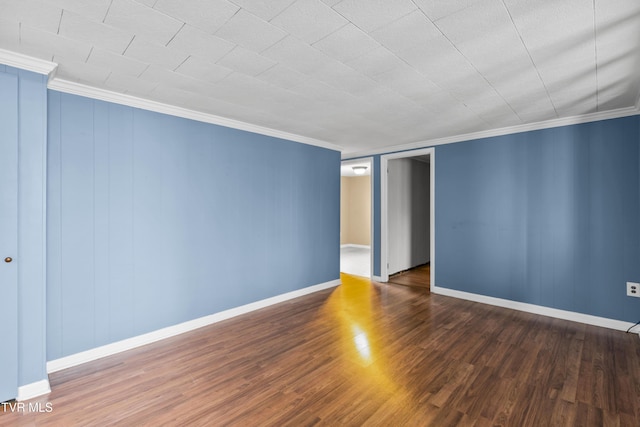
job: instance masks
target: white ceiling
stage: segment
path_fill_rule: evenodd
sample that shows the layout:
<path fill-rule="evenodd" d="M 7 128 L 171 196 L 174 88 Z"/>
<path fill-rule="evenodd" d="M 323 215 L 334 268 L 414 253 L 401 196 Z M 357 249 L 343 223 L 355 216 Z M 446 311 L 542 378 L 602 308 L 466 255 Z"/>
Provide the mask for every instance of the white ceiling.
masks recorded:
<path fill-rule="evenodd" d="M 363 152 L 401 144 L 637 106 L 640 89 L 640 0 L 111 0 L 0 0 L 0 48 L 60 64 L 54 79 L 75 82 L 319 140 L 343 147 L 345 153 Z"/>

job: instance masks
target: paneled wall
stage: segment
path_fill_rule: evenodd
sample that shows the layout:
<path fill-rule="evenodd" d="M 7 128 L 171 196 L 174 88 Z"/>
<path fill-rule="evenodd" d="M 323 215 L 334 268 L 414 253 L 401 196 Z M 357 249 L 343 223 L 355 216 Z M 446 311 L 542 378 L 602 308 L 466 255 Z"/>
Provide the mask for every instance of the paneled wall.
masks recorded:
<path fill-rule="evenodd" d="M 334 151 L 57 92 L 49 91 L 48 256 L 48 356 L 50 360 L 280 294 L 339 278 L 339 241 L 340 153 Z"/>
<path fill-rule="evenodd" d="M 630 322 L 639 321 L 640 299 L 626 297 L 626 281 L 640 282 L 640 116 L 623 118 L 521 133 L 445 145 L 435 147 L 435 281 L 437 286 L 489 296 Z M 380 249 L 377 243 L 374 255 L 374 274 L 380 274 Z M 379 186 L 376 187 L 374 218 L 380 215 Z M 380 227 L 376 224 L 373 238 L 379 242 Z M 378 173 L 373 183 L 380 183 Z"/>
<path fill-rule="evenodd" d="M 638 116 L 498 137 L 437 147 L 436 154 L 436 281 L 438 286 L 626 321 L 638 321 L 640 301 L 626 296 L 626 281 L 640 281 L 640 175 Z"/>

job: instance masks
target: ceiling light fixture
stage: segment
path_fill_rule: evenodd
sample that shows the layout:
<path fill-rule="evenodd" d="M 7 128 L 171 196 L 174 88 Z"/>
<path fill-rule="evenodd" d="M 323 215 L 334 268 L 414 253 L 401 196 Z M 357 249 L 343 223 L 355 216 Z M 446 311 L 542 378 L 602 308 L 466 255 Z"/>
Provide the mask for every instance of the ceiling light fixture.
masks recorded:
<path fill-rule="evenodd" d="M 367 169 L 367 166 L 353 166 L 352 168 L 354 173 L 357 175 L 364 175 Z"/>

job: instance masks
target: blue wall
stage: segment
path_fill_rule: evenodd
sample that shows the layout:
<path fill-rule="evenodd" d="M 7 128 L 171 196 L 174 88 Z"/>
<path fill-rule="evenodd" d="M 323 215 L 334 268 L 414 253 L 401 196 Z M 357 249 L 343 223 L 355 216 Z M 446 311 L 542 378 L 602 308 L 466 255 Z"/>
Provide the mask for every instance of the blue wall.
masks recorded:
<path fill-rule="evenodd" d="M 273 296 L 339 278 L 339 152 L 62 93 L 49 90 L 48 215 L 48 360 L 57 358 Z"/>
<path fill-rule="evenodd" d="M 640 116 L 623 118 L 502 136 L 439 146 L 435 147 L 435 252 L 435 284 L 440 287 L 631 322 L 640 321 L 640 299 L 626 297 L 626 281 L 640 282 Z M 379 275 L 380 249 L 375 245 L 375 274 Z M 378 199 L 374 214 L 379 217 L 380 208 Z"/>
<path fill-rule="evenodd" d="M 18 142 L 18 244 L 16 260 L 18 271 L 18 385 L 22 386 L 46 379 L 45 337 L 45 298 L 46 294 L 45 279 L 45 189 L 47 97 L 47 77 L 42 75 L 0 64 L 0 73 L 17 76 Z M 16 102 L 16 100 L 4 97 L 0 93 L 0 102 Z"/>

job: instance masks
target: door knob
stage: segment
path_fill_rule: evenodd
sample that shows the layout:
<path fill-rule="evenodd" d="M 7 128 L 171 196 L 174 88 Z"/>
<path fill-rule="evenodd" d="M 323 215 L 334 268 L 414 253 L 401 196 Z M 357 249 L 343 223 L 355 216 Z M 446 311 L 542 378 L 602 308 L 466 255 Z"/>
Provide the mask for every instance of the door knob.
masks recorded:
<path fill-rule="evenodd" d="M 12 258 L 11 257 L 7 257 L 3 260 L 7 263 L 8 263 L 12 262 Z"/>

